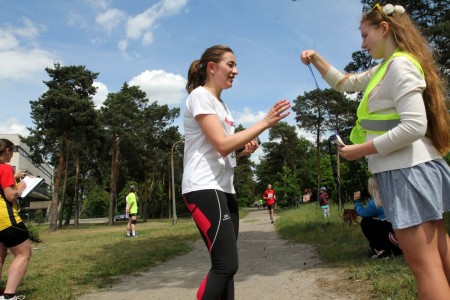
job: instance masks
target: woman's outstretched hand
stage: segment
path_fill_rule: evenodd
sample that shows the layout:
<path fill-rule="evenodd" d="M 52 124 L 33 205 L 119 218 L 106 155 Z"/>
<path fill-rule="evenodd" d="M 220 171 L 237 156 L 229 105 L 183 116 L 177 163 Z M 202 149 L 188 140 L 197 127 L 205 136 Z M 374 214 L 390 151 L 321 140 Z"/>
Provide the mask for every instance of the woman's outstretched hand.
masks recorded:
<path fill-rule="evenodd" d="M 288 116 L 291 112 L 287 111 L 291 106 L 290 102 L 286 100 L 279 100 L 269 111 L 266 115 L 263 120 L 263 122 L 265 122 L 267 126 L 265 127 L 269 128 L 273 126 L 281 120 Z"/>

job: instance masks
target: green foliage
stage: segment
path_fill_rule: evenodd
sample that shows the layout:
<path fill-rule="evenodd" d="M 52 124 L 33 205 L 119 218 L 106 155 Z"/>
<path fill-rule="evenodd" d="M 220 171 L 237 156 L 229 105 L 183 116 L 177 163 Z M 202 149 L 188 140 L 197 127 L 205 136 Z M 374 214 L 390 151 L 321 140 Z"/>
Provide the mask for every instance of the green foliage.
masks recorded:
<path fill-rule="evenodd" d="M 85 197 L 83 205 L 82 216 L 87 218 L 98 217 L 103 217 L 107 216 L 108 209 L 109 205 L 109 195 L 102 186 L 97 186 L 90 190 Z"/>
<path fill-rule="evenodd" d="M 350 99 L 345 95 L 331 89 L 319 90 L 317 89 L 309 92 L 305 92 L 303 96 L 298 96 L 294 103 L 292 109 L 296 114 L 295 120 L 299 123 L 299 127 L 315 135 L 315 146 L 316 150 L 315 157 L 315 173 L 316 177 L 311 186 L 315 186 L 317 190 L 322 183 L 322 159 L 327 151 L 325 146 L 322 143 L 322 137 L 329 132 L 337 132 L 346 137 L 355 121 L 355 114 L 356 102 Z"/>
<path fill-rule="evenodd" d="M 447 163 L 448 164 L 450 165 L 450 153 L 446 153 L 448 154 L 444 157 L 444 159 Z"/>
<path fill-rule="evenodd" d="M 34 243 L 41 243 L 42 241 L 40 238 L 40 232 L 39 227 L 33 224 L 33 222 L 29 222 L 27 225 L 28 233 L 29 231 L 30 240 Z"/>
<path fill-rule="evenodd" d="M 171 148 L 181 138 L 176 126 L 170 126 L 179 115 L 179 108 L 169 109 L 167 105 L 159 105 L 155 102 L 150 105 L 146 94 L 136 86 L 130 86 L 125 82 L 119 92 L 109 94 L 101 113 L 107 139 L 108 154 L 104 159 L 110 163 L 106 168 L 110 173 L 109 179 L 110 195 L 110 217 L 114 212 L 116 206 L 123 207 L 123 197 L 116 199 L 119 189 L 129 181 L 134 181 L 144 186 L 150 177 L 155 179 L 153 190 L 143 189 L 143 203 L 145 203 L 146 212 L 150 217 L 167 215 L 168 209 L 168 186 L 171 182 L 169 155 Z M 181 174 L 180 167 L 182 163 L 179 150 L 175 149 L 177 174 Z M 180 182 L 180 175 L 175 179 Z"/>
<path fill-rule="evenodd" d="M 33 222 L 39 225 L 45 222 L 45 219 L 43 210 L 39 209 L 40 210 L 37 210 L 34 217 Z"/>
<path fill-rule="evenodd" d="M 273 187 L 276 191 L 277 199 L 277 204 L 281 207 L 292 207 L 297 206 L 300 201 L 301 195 L 301 185 L 297 175 L 288 167 L 283 167 L 282 173 L 277 173 L 277 180 L 273 183 Z"/>
<path fill-rule="evenodd" d="M 257 177 L 257 192 L 259 198 L 269 183 L 274 183 L 277 179 L 277 174 L 283 174 L 283 168 L 288 167 L 291 171 L 297 177 L 299 185 L 303 185 L 305 187 L 309 187 L 315 180 L 316 176 L 312 170 L 314 170 L 314 147 L 312 143 L 304 138 L 298 137 L 294 126 L 291 126 L 284 122 L 280 122 L 269 130 L 269 142 L 262 142 L 262 148 L 264 155 L 261 159 L 260 164 L 256 166 L 255 173 Z"/>
<path fill-rule="evenodd" d="M 56 165 L 56 160 L 61 151 L 66 151 L 62 147 L 62 143 L 63 139 L 75 141 L 80 139 L 77 129 L 87 127 L 95 123 L 96 115 L 92 98 L 96 90 L 92 84 L 99 73 L 94 73 L 86 69 L 82 66 L 62 66 L 58 63 L 55 63 L 54 68 L 45 68 L 51 80 L 43 82 L 47 85 L 48 89 L 38 100 L 30 101 L 31 107 L 31 116 L 36 128 L 28 128 L 30 131 L 29 137 L 22 139 L 31 149 L 36 162 L 40 163 L 49 159 Z"/>
<path fill-rule="evenodd" d="M 250 156 L 245 156 L 237 159 L 237 165 L 234 170 L 234 185 L 238 202 L 239 207 L 248 207 L 253 205 L 254 201 L 260 197 L 258 192 L 255 191 L 255 182 L 253 178 L 253 171 L 255 164 L 251 161 Z M 241 131 L 245 129 L 242 125 L 237 126 L 235 131 L 237 132 Z"/>
<path fill-rule="evenodd" d="M 35 128 L 28 128 L 30 132 L 29 136 L 21 139 L 30 147 L 35 163 L 49 162 L 56 170 L 50 218 L 50 230 L 56 231 L 58 213 L 59 195 L 62 190 L 63 169 L 66 168 L 65 176 L 69 175 L 67 169 L 69 157 L 74 153 L 77 163 L 81 155 L 78 151 L 91 149 L 87 141 L 87 137 L 95 138 L 99 127 L 98 116 L 92 97 L 97 89 L 92 85 L 98 74 L 88 70 L 83 66 L 62 66 L 58 63 L 54 63 L 54 68 L 45 68 L 51 79 L 44 82 L 48 89 L 37 101 L 30 101 L 31 107 L 31 115 Z M 79 164 L 74 168 L 78 176 Z M 75 196 L 73 200 L 77 201 L 79 197 Z M 78 187 L 74 190 L 78 192 Z"/>

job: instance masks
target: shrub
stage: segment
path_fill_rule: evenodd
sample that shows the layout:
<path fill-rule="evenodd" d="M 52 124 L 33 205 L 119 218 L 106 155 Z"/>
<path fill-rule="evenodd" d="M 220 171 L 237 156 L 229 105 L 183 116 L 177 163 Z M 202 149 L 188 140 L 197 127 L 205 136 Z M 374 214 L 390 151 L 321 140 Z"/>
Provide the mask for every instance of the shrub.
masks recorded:
<path fill-rule="evenodd" d="M 45 222 L 45 219 L 44 214 L 42 210 L 38 210 L 35 215 L 34 220 L 33 218 L 33 222 L 39 225 Z"/>

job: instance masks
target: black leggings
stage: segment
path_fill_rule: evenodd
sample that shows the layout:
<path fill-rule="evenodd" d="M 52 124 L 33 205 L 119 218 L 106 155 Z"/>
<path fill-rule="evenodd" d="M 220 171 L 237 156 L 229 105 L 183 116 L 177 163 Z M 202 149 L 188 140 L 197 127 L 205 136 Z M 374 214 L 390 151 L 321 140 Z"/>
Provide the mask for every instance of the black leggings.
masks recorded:
<path fill-rule="evenodd" d="M 184 199 L 191 214 L 210 253 L 211 263 L 211 268 L 201 284 L 197 293 L 197 299 L 201 300 L 234 299 L 234 281 L 233 277 L 238 269 L 238 262 L 237 239 L 239 227 L 239 220 L 237 200 L 235 194 L 231 194 L 216 190 L 202 190 L 188 193 L 183 195 Z"/>

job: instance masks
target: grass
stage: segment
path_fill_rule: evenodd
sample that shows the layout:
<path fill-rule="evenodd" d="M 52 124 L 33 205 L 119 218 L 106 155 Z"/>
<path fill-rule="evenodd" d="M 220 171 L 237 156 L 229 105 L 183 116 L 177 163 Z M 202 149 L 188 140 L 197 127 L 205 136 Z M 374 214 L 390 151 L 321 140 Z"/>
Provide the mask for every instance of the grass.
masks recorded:
<path fill-rule="evenodd" d="M 370 251 L 367 240 L 361 230 L 359 225 L 355 224 L 350 226 L 344 223 L 339 214 L 337 206 L 330 206 L 331 216 L 328 222 L 323 219 L 320 207 L 315 203 L 302 205 L 296 209 L 281 211 L 276 214 L 280 217 L 276 223 L 276 228 L 282 238 L 295 242 L 311 244 L 316 246 L 320 258 L 331 266 L 349 269 L 349 277 L 345 279 L 348 287 L 354 285 L 355 289 L 363 283 L 367 287 L 365 295 L 361 295 L 361 299 L 397 299 L 402 300 L 417 299 L 415 281 L 402 256 L 384 260 L 372 260 L 367 257 Z M 447 225 L 450 226 L 449 215 L 446 215 Z"/>
<path fill-rule="evenodd" d="M 125 231 L 126 223 L 120 223 L 114 226 L 109 226 L 102 224 L 81 225 L 77 228 L 71 226 L 50 234 L 45 226 L 41 227 L 40 238 L 45 242 L 33 245 L 33 255 L 26 275 L 18 290 L 18 294 L 25 295 L 27 299 L 76 299 L 81 293 L 113 284 L 118 276 L 142 271 L 174 257 L 189 252 L 192 248 L 192 242 L 200 237 L 194 223 L 189 219 L 185 220 L 179 219 L 176 226 L 172 226 L 171 220 L 161 220 L 144 223 L 138 223 L 139 238 L 125 238 Z M 8 255 L 5 272 L 13 255 Z"/>
<path fill-rule="evenodd" d="M 33 244 L 33 256 L 30 262 L 28 271 L 18 290 L 18 294 L 25 295 L 27 299 L 69 300 L 76 299 L 83 293 L 113 285 L 121 275 L 144 271 L 160 263 L 189 252 L 192 248 L 192 242 L 201 237 L 192 219 L 179 219 L 176 226 L 172 226 L 172 220 L 152 220 L 146 223 L 139 222 L 137 228 L 140 236 L 134 239 L 124 237 L 126 223 L 120 223 L 110 227 L 105 224 L 82 224 L 78 227 L 70 226 L 49 234 L 47 225 L 39 227 L 42 243 Z M 338 215 L 337 207 L 331 205 L 331 217 L 327 223 L 322 218 L 320 208 L 314 203 L 303 205 L 296 209 L 277 211 L 276 228 L 282 238 L 295 242 L 315 245 L 322 260 L 332 267 L 347 268 L 349 276 L 336 283 L 337 288 L 354 289 L 358 294 L 362 293 L 360 299 L 395 299 L 406 300 L 417 298 L 414 280 L 402 257 L 380 261 L 368 260 L 369 246 L 358 225 L 350 226 L 344 223 Z M 8 254 L 3 276 L 4 279 L 12 257 Z M 241 210 L 240 215 L 242 219 L 247 214 L 247 210 Z"/>

